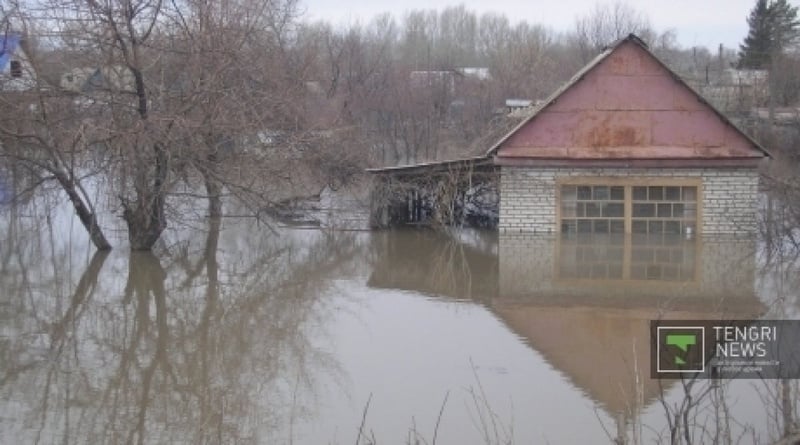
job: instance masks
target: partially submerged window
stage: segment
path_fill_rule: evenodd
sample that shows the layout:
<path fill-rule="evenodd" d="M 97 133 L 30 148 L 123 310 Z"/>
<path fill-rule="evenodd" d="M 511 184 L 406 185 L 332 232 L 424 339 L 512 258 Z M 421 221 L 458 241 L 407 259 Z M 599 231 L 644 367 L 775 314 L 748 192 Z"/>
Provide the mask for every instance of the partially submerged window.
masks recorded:
<path fill-rule="evenodd" d="M 564 185 L 561 189 L 561 222 L 562 232 L 595 233 L 624 233 L 624 187 L 620 186 L 598 185 Z"/>
<path fill-rule="evenodd" d="M 682 183 L 667 179 L 660 183 L 653 179 L 648 179 L 646 185 L 633 180 L 626 184 L 617 178 L 605 182 L 599 177 L 596 182 L 571 184 L 567 183 L 561 184 L 559 189 L 560 231 L 564 233 L 588 233 L 611 234 L 631 233 L 652 235 L 689 234 L 696 232 L 699 209 L 698 193 L 699 185 L 698 180 L 687 180 Z"/>
<path fill-rule="evenodd" d="M 635 233 L 658 234 L 672 234 L 693 233 L 696 229 L 697 207 L 697 186 L 633 186 L 632 211 L 632 222 L 631 231 Z"/>
<path fill-rule="evenodd" d="M 22 77 L 23 71 L 21 62 L 18 60 L 13 60 L 11 61 L 10 62 L 10 71 L 11 77 L 17 78 Z"/>

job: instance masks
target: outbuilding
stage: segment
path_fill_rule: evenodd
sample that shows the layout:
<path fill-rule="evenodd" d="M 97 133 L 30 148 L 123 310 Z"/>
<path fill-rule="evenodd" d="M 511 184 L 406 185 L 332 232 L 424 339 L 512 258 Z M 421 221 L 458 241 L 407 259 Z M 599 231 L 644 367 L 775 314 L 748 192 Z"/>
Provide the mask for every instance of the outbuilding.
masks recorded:
<path fill-rule="evenodd" d="M 499 176 L 497 187 L 499 198 L 498 231 L 532 233 L 755 234 L 760 165 L 770 154 L 697 93 L 653 54 L 642 40 L 632 34 L 611 45 L 482 154 L 461 160 L 468 167 L 492 165 Z M 371 170 L 398 178 L 422 170 L 431 171 L 455 161 Z"/>

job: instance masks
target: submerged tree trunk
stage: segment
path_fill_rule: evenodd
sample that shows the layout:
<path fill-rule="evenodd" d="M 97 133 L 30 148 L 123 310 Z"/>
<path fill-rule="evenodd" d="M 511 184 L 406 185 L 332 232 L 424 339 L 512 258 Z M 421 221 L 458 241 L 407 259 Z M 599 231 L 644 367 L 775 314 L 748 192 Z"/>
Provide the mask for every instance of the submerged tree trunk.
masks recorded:
<path fill-rule="evenodd" d="M 88 232 L 92 242 L 98 250 L 103 251 L 110 250 L 111 247 L 98 223 L 96 215 L 92 208 L 91 203 L 84 199 L 79 192 L 79 185 L 64 173 L 59 171 L 55 171 L 54 176 L 68 196 L 82 224 Z"/>
<path fill-rule="evenodd" d="M 168 225 L 165 213 L 166 185 L 168 170 L 168 158 L 165 149 L 156 144 L 154 148 L 155 156 L 155 163 L 152 184 L 147 184 L 146 172 L 140 172 L 140 179 L 136 199 L 132 206 L 123 199 L 123 218 L 127 224 L 131 250 L 138 251 L 150 251 Z"/>

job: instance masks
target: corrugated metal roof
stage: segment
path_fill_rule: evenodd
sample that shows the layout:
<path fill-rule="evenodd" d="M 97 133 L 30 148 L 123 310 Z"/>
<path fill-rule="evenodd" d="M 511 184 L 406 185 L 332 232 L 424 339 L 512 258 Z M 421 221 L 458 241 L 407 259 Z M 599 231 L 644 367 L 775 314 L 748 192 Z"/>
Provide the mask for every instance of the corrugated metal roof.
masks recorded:
<path fill-rule="evenodd" d="M 617 41 L 606 48 L 597 56 L 579 71 L 567 82 L 545 100 L 535 107 L 530 115 L 505 135 L 494 143 L 486 152 L 486 156 L 492 156 L 502 144 L 523 127 L 537 117 L 542 111 L 552 104 L 563 94 L 584 78 L 586 74 L 595 68 L 624 43 L 632 42 L 640 47 L 668 72 L 684 87 L 695 95 L 699 100 L 710 108 L 723 121 L 770 158 L 772 156 L 765 148 L 743 131 L 726 116 L 712 105 L 691 87 L 679 76 L 650 51 L 647 44 L 634 34 L 629 34 L 628 36 Z"/>
<path fill-rule="evenodd" d="M 5 70 L 15 52 L 17 51 L 20 46 L 21 36 L 16 34 L 4 34 L 0 36 L 0 71 Z"/>

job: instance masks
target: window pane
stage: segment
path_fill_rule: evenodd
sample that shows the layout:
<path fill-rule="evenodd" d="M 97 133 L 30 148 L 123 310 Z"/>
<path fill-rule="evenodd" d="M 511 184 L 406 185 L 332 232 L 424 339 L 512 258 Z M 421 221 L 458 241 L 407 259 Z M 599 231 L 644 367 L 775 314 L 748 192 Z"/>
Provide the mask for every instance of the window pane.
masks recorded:
<path fill-rule="evenodd" d="M 696 218 L 696 204 L 691 203 L 693 204 L 684 204 L 683 207 L 683 216 L 687 218 Z"/>
<path fill-rule="evenodd" d="M 576 210 L 577 206 L 576 202 L 572 201 L 563 201 L 562 204 L 562 217 L 571 218 L 576 217 Z"/>
<path fill-rule="evenodd" d="M 561 200 L 569 200 L 573 201 L 577 199 L 577 190 L 576 186 L 572 186 L 566 185 L 568 186 L 562 186 L 561 191 Z"/>
<path fill-rule="evenodd" d="M 610 223 L 610 232 L 613 233 L 624 233 L 624 222 L 620 220 L 612 220 Z"/>
<path fill-rule="evenodd" d="M 646 201 L 647 199 L 647 187 L 641 186 L 637 186 L 633 187 L 633 199 L 636 200 Z"/>
<path fill-rule="evenodd" d="M 571 220 L 563 219 L 561 225 L 561 229 L 562 233 L 573 233 L 577 232 L 577 224 L 575 219 Z"/>
<path fill-rule="evenodd" d="M 632 221 L 632 232 L 635 233 L 647 233 L 647 223 L 648 222 L 639 220 L 640 221 Z"/>
<path fill-rule="evenodd" d="M 595 220 L 594 223 L 594 232 L 597 233 L 608 233 L 609 229 L 609 225 L 608 220 L 604 220 L 600 219 L 602 220 Z"/>
<path fill-rule="evenodd" d="M 624 217 L 624 203 L 609 203 L 604 206 L 603 213 L 603 217 Z"/>
<path fill-rule="evenodd" d="M 577 188 L 577 193 L 578 199 L 583 200 L 590 200 L 591 198 L 591 187 L 589 186 L 580 186 L 578 187 Z"/>
<path fill-rule="evenodd" d="M 633 204 L 633 217 L 655 217 L 655 204 Z"/>
<path fill-rule="evenodd" d="M 590 233 L 592 230 L 592 224 L 591 220 L 578 220 L 577 223 L 577 231 L 580 233 Z"/>
<path fill-rule="evenodd" d="M 659 234 L 663 232 L 663 225 L 662 221 L 650 221 L 649 224 L 649 233 L 654 234 Z"/>
<path fill-rule="evenodd" d="M 600 205 L 601 204 L 592 202 L 588 202 L 587 204 L 586 202 L 586 216 L 589 217 L 599 217 L 601 214 Z"/>
<path fill-rule="evenodd" d="M 657 186 L 650 186 L 648 192 L 648 199 L 651 200 L 663 200 L 663 191 L 664 193 L 663 187 Z"/>
<path fill-rule="evenodd" d="M 605 186 L 595 186 L 593 189 L 593 199 L 596 200 L 605 200 L 609 199 L 609 187 Z"/>
<path fill-rule="evenodd" d="M 674 201 L 678 201 L 680 200 L 680 196 L 681 188 L 676 186 L 674 187 L 666 187 L 665 190 L 665 199 L 668 200 Z"/>
<path fill-rule="evenodd" d="M 697 192 L 696 187 L 682 187 L 682 200 L 685 201 L 696 201 L 697 199 Z"/>
<path fill-rule="evenodd" d="M 586 213 L 585 209 L 586 203 L 579 202 L 576 206 L 576 216 L 579 217 L 585 217 Z"/>
<path fill-rule="evenodd" d="M 672 208 L 671 204 L 658 204 L 657 209 L 657 216 L 659 217 L 668 218 L 672 217 Z"/>
<path fill-rule="evenodd" d="M 681 223 L 678 221 L 666 221 L 665 224 L 664 231 L 665 233 L 674 234 L 680 234 L 681 232 Z"/>
<path fill-rule="evenodd" d="M 684 204 L 673 204 L 672 213 L 673 211 L 673 217 L 677 218 L 681 218 L 684 217 Z"/>

